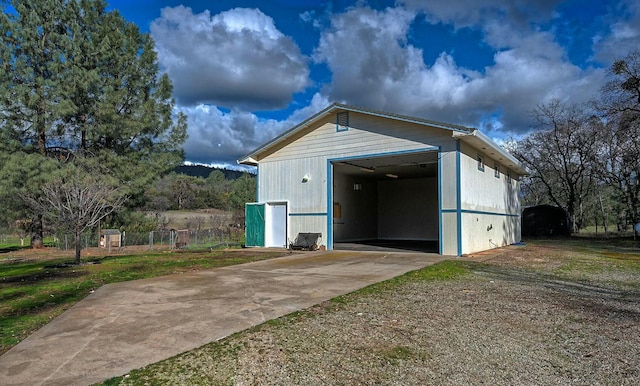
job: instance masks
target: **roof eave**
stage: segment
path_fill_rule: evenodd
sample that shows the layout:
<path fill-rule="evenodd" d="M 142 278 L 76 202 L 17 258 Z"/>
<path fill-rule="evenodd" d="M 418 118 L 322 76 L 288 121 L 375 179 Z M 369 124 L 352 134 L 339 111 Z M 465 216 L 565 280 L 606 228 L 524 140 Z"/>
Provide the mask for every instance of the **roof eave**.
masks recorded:
<path fill-rule="evenodd" d="M 238 164 L 251 166 L 257 166 L 258 164 L 257 160 L 249 156 L 237 160 L 237 161 Z"/>
<path fill-rule="evenodd" d="M 243 164 L 249 164 L 253 166 L 257 166 L 259 157 L 258 155 L 278 143 L 290 137 L 299 131 L 308 126 L 312 123 L 320 119 L 334 109 L 337 103 L 333 103 L 324 109 L 308 118 L 300 123 L 264 144 L 249 154 L 239 160 L 238 163 Z"/>
<path fill-rule="evenodd" d="M 453 137 L 469 143 L 470 145 L 474 144 L 465 139 L 470 138 L 477 138 L 485 146 L 490 150 L 498 154 L 509 162 L 510 162 L 510 169 L 519 174 L 524 176 L 529 174 L 529 172 L 516 158 L 501 147 L 483 133 L 475 129 L 471 133 L 458 132 L 454 132 Z"/>

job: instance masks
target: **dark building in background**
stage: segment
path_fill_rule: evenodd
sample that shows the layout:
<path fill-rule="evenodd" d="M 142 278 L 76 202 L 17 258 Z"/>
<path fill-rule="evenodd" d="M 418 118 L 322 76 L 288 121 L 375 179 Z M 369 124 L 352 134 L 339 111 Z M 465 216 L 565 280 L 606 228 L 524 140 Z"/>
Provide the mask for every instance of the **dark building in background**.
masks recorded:
<path fill-rule="evenodd" d="M 536 237 L 545 236 L 549 237 L 558 236 L 569 236 L 571 233 L 571 226 L 567 212 L 562 208 L 549 205 L 540 205 L 536 206 L 528 207 L 523 210 L 522 221 L 522 237 Z"/>

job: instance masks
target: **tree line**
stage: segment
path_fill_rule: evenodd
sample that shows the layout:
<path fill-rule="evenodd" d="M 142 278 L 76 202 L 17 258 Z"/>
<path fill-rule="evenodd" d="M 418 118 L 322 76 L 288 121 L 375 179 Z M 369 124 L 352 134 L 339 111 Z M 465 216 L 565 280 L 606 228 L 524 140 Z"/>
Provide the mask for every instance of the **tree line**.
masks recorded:
<path fill-rule="evenodd" d="M 188 210 L 212 208 L 228 211 L 238 211 L 244 209 L 245 203 L 255 201 L 256 193 L 256 177 L 246 172 L 236 179 L 227 179 L 223 170 L 213 170 L 206 178 L 173 172 L 161 177 L 145 191 L 145 202 L 144 209 L 148 211 L 158 213 L 170 210 Z"/>
<path fill-rule="evenodd" d="M 555 99 L 537 106 L 532 114 L 537 124 L 532 132 L 520 140 L 511 142 L 509 150 L 529 169 L 530 175 L 524 178 L 521 185 L 523 205 L 553 204 L 566 210 L 574 232 L 590 225 L 608 231 L 624 231 L 640 221 L 640 79 L 640 51 L 632 51 L 624 58 L 614 62 L 607 74 L 608 78 L 598 97 L 587 104 L 579 105 Z"/>

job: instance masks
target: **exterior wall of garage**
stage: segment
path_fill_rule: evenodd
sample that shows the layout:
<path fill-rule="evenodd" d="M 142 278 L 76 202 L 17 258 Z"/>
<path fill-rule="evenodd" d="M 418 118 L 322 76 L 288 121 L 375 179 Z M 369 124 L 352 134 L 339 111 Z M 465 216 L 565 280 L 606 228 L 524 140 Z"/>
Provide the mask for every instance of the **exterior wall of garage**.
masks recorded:
<path fill-rule="evenodd" d="M 510 180 L 506 177 L 510 171 L 489 154 L 484 154 L 464 140 L 455 137 L 472 135 L 471 131 L 458 131 L 452 128 L 385 115 L 371 114 L 350 110 L 348 128 L 338 128 L 336 112 L 323 114 L 307 125 L 302 124 L 281 140 L 277 140 L 253 156 L 258 166 L 258 202 L 288 202 L 288 237 L 291 241 L 300 232 L 322 233 L 322 244 L 332 249 L 334 228 L 341 225 L 333 219 L 334 185 L 344 183 L 339 175 L 334 176 L 334 163 L 365 158 L 382 157 L 403 154 L 429 152 L 438 152 L 438 171 L 436 180 L 429 185 L 437 184 L 437 210 L 425 209 L 426 213 L 436 213 L 437 230 L 425 230 L 426 239 L 438 235 L 440 254 L 461 255 L 506 245 L 520 241 L 520 211 L 518 197 L 519 187 L 518 176 L 514 171 Z M 369 230 L 351 230 L 351 234 L 339 234 L 344 239 L 357 239 Z M 376 224 L 375 234 L 390 237 L 398 236 L 382 226 Z M 477 161 L 478 154 L 484 158 L 484 171 L 478 170 Z M 500 170 L 497 178 L 494 172 L 496 163 Z"/>
<path fill-rule="evenodd" d="M 258 174 L 258 202 L 289 201 L 289 238 L 293 238 L 300 232 L 315 232 L 322 233 L 324 243 L 331 248 L 333 226 L 332 213 L 332 191 L 327 187 L 333 185 L 333 171 L 332 162 L 353 158 L 438 150 L 443 147 L 450 149 L 454 146 L 450 131 L 411 123 L 350 112 L 348 130 L 337 131 L 335 114 L 329 116 L 328 121 L 315 128 L 311 127 L 308 132 L 260 160 Z M 442 184 L 438 181 L 439 197 L 452 196 L 455 183 Z M 445 166 L 439 173 L 445 175 L 447 180 L 455 177 L 455 170 Z M 447 246 L 457 244 L 446 240 L 444 254 L 454 254 L 458 251 Z M 308 176 L 308 181 L 303 182 L 304 176 Z"/>
<path fill-rule="evenodd" d="M 516 174 L 505 167 L 503 163 L 493 158 L 488 154 L 461 143 L 460 150 L 460 186 L 461 220 L 460 228 L 463 230 L 461 240 L 461 254 L 466 254 L 512 244 L 520 241 L 520 208 L 518 195 L 519 189 L 519 181 Z M 482 160 L 481 165 L 478 156 Z"/>

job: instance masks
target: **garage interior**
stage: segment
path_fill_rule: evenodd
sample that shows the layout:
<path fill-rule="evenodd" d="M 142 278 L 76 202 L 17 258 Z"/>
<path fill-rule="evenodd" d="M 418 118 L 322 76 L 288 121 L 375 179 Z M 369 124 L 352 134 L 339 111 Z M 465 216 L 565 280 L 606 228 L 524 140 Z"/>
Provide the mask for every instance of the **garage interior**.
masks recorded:
<path fill-rule="evenodd" d="M 402 154 L 380 157 L 366 157 L 333 162 L 333 245 L 335 250 L 353 250 L 386 251 L 399 250 L 435 253 L 439 253 L 438 164 L 438 151 Z"/>

